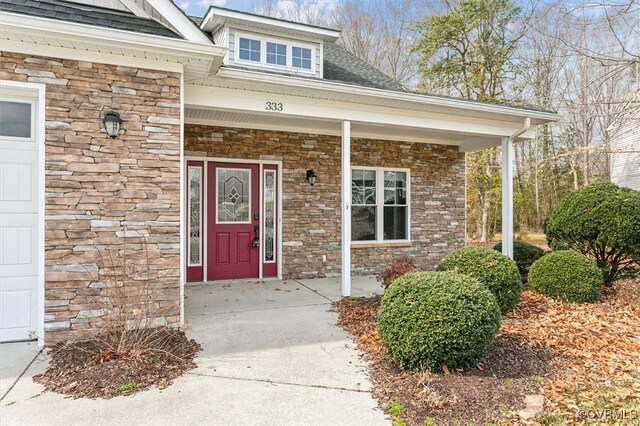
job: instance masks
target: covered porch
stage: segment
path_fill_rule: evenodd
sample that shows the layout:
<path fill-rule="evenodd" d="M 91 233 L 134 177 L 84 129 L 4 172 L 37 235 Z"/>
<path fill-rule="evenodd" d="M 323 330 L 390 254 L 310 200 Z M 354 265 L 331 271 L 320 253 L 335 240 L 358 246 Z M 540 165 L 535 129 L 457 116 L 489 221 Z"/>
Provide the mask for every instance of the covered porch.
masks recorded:
<path fill-rule="evenodd" d="M 258 73 L 251 79 L 253 73 L 222 69 L 219 76 L 204 85 L 186 84 L 184 93 L 185 159 L 207 158 L 211 161 L 253 160 L 267 164 L 275 164 L 284 176 L 284 204 L 291 203 L 291 192 L 307 192 L 300 208 L 312 205 L 331 211 L 336 238 L 324 229 L 311 230 L 308 239 L 327 238 L 320 251 L 308 251 L 307 258 L 317 256 L 320 260 L 296 267 L 296 260 L 287 258 L 287 250 L 307 251 L 304 237 L 294 238 L 282 229 L 282 225 L 312 228 L 312 223 L 290 217 L 279 207 L 276 218 L 278 233 L 276 238 L 279 258 L 276 278 L 331 277 L 343 297 L 352 295 L 354 277 L 372 271 L 354 260 L 385 253 L 376 263 L 379 269 L 394 255 L 424 251 L 431 268 L 448 252 L 464 244 L 465 213 L 464 200 L 464 153 L 494 146 L 503 147 L 503 252 L 512 256 L 513 227 L 512 146 L 514 139 L 532 137 L 534 126 L 548 120 L 553 114 L 444 98 L 366 88 Z M 408 215 L 407 234 L 403 239 L 362 244 L 352 239 L 352 174 L 355 167 L 410 170 L 412 191 L 424 197 L 407 202 Z M 282 144 L 282 140 L 292 141 L 308 151 L 295 165 L 289 160 L 292 148 L 285 148 L 279 152 L 271 148 Z M 319 163 L 327 167 L 328 172 L 317 175 L 319 194 L 313 194 L 305 181 L 309 170 L 316 171 Z M 409 155 L 413 147 L 430 152 L 430 163 L 417 161 L 414 154 Z M 250 152 L 241 149 L 259 134 L 264 141 L 252 145 Z M 336 197 L 335 207 L 323 199 L 328 193 Z M 432 220 L 433 206 L 442 206 L 445 211 L 435 212 L 438 220 Z M 429 255 L 424 248 L 429 246 L 436 248 Z M 429 180 L 430 172 L 441 180 Z M 228 133 L 233 133 L 233 143 L 229 143 Z M 425 176 L 413 171 L 418 166 Z M 414 228 L 424 234 L 411 233 Z M 295 274 L 289 273 L 293 263 Z"/>

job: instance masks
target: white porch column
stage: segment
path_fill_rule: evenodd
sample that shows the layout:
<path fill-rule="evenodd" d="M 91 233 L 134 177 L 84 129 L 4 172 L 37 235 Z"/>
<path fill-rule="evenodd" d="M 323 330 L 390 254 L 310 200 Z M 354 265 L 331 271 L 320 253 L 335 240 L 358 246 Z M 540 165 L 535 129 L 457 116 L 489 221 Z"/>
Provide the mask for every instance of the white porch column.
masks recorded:
<path fill-rule="evenodd" d="M 513 142 L 511 138 L 506 137 L 502 139 L 502 253 L 507 256 L 513 259 L 513 169 Z"/>
<path fill-rule="evenodd" d="M 351 198 L 351 162 L 350 158 L 351 152 L 351 130 L 350 121 L 342 121 L 342 148 L 341 152 L 342 156 L 341 163 L 341 196 L 342 200 L 341 205 L 341 227 L 342 233 L 341 237 L 342 257 L 342 267 L 341 276 L 342 296 L 347 297 L 351 295 Z"/>

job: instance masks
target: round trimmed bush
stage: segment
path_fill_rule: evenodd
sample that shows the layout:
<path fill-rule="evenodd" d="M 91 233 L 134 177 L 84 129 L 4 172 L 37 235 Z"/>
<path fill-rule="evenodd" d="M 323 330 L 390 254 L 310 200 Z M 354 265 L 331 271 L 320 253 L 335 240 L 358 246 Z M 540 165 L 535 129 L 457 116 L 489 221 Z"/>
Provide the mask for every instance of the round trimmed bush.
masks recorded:
<path fill-rule="evenodd" d="M 604 274 L 605 283 L 609 284 L 625 274 L 633 274 L 640 266 L 640 191 L 618 186 L 611 183 L 598 183 L 583 187 L 564 197 L 555 207 L 543 225 L 550 247 L 554 250 L 574 250 L 589 256 L 595 260 Z"/>
<path fill-rule="evenodd" d="M 533 263 L 544 255 L 544 250 L 537 246 L 520 240 L 515 240 L 513 244 L 513 250 L 514 260 L 516 263 L 519 271 L 522 276 L 527 276 L 529 269 Z M 502 242 L 498 242 L 493 248 L 500 253 L 502 252 Z"/>
<path fill-rule="evenodd" d="M 602 271 L 592 259 L 578 252 L 564 250 L 550 253 L 542 257 L 531 266 L 529 273 L 529 285 L 532 289 L 552 298 L 574 303 L 593 302 L 599 300 L 604 280 Z"/>
<path fill-rule="evenodd" d="M 501 317 L 500 309 L 493 294 L 475 278 L 452 272 L 413 272 L 397 278 L 384 294 L 378 316 L 378 330 L 382 341 L 387 351 L 400 367 L 409 369 L 420 368 L 439 369 L 443 366 L 454 368 L 476 365 L 483 357 L 489 344 L 493 341 L 500 325 Z"/>
<path fill-rule="evenodd" d="M 437 271 L 452 271 L 468 275 L 479 280 L 483 284 L 495 295 L 502 313 L 509 311 L 517 304 L 521 297 L 522 285 L 521 276 L 517 266 L 514 261 L 490 248 L 467 246 L 454 251 L 447 255 L 437 267 Z"/>

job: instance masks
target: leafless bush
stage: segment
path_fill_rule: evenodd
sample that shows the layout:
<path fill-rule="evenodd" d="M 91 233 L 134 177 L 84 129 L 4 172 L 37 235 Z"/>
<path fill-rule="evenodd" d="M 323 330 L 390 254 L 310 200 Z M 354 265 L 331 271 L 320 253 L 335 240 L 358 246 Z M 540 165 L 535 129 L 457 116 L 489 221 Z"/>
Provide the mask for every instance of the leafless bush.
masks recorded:
<path fill-rule="evenodd" d="M 126 240 L 120 249 L 112 248 L 100 251 L 99 279 L 102 292 L 100 299 L 102 317 L 101 330 L 97 335 L 104 349 L 103 356 L 123 358 L 140 356 L 151 348 L 165 346 L 163 340 L 168 334 L 158 332 L 166 323 L 167 310 L 157 299 L 157 292 L 166 281 L 172 269 L 164 267 L 152 259 L 147 241 L 130 245 Z"/>

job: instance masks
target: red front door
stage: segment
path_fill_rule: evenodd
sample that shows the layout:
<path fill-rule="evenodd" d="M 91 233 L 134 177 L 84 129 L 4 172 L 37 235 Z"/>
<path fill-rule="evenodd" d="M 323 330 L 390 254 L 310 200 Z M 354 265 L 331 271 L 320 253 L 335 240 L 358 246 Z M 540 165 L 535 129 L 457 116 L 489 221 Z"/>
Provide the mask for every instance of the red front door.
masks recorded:
<path fill-rule="evenodd" d="M 260 178 L 258 165 L 229 163 L 208 163 L 207 176 L 207 200 L 208 204 L 207 231 L 207 280 L 246 278 L 257 278 L 259 274 L 259 253 L 260 219 L 259 190 Z"/>

